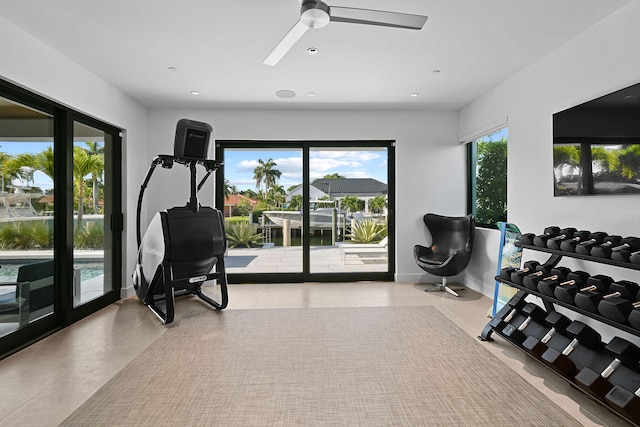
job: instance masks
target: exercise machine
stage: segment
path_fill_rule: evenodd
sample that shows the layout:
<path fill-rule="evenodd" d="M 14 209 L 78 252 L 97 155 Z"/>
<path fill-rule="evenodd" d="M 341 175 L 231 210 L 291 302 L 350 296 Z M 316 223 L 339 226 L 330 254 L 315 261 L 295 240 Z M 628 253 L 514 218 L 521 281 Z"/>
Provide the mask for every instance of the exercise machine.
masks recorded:
<path fill-rule="evenodd" d="M 197 194 L 212 173 L 222 166 L 222 162 L 207 159 L 212 128 L 209 124 L 181 118 L 177 125 L 173 155 L 156 155 L 141 186 L 137 205 L 136 228 L 138 250 L 135 269 L 133 273 L 133 283 L 138 297 L 165 325 L 174 321 L 174 297 L 181 295 L 194 295 L 217 310 L 226 308 L 228 301 L 226 273 L 224 263 L 224 255 L 227 245 L 222 212 L 213 208 L 200 205 Z M 176 163 L 190 169 L 190 197 L 186 205 L 157 212 L 149 224 L 142 239 L 140 219 L 144 192 L 157 166 L 170 170 Z M 220 302 L 202 293 L 203 283 L 211 281 L 220 286 Z M 203 167 L 207 173 L 197 185 L 197 166 Z"/>

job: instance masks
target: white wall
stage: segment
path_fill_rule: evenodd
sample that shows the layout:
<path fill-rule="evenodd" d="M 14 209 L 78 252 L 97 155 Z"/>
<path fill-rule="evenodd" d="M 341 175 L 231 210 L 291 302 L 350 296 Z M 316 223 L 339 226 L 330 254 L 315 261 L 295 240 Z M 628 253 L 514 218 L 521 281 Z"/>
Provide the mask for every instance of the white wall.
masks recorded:
<path fill-rule="evenodd" d="M 6 20 L 0 16 L 0 77 L 88 115 L 126 130 L 123 145 L 123 183 L 123 198 L 125 222 L 126 243 L 123 249 L 124 262 L 123 281 L 123 296 L 131 295 L 130 275 L 133 269 L 136 251 L 135 232 L 135 217 L 138 189 L 146 171 L 136 160 L 146 158 L 147 132 L 147 109 L 130 98 Z"/>
<path fill-rule="evenodd" d="M 175 124 L 181 117 L 212 123 L 215 139 L 272 140 L 396 140 L 396 197 L 397 201 L 396 218 L 397 245 L 396 250 L 396 280 L 400 282 L 412 282 L 422 280 L 425 274 L 413 261 L 412 248 L 417 243 L 426 243 L 422 216 L 428 211 L 452 215 L 463 215 L 466 211 L 466 152 L 464 146 L 457 143 L 457 113 L 448 111 L 434 112 L 412 111 L 242 110 L 151 110 L 150 115 L 148 162 L 156 154 L 172 152 Z M 158 172 L 149 188 L 149 215 L 158 210 L 185 203 L 188 195 L 188 177 L 187 170 L 173 174 Z"/>
<path fill-rule="evenodd" d="M 553 198 L 552 163 L 552 114 L 591 99 L 636 83 L 640 82 L 640 57 L 637 53 L 640 34 L 637 18 L 640 14 L 640 2 L 632 2 L 585 32 L 468 105 L 460 113 L 460 136 L 508 115 L 509 139 L 508 180 L 508 199 L 509 221 L 519 226 L 523 232 L 541 233 L 544 227 L 551 225 L 603 231 L 613 234 L 640 236 L 640 198 L 636 196 L 570 197 Z M 473 281 L 485 284 L 485 292 L 494 285 L 491 278 L 495 273 L 497 247 L 492 243 L 487 246 L 488 253 L 477 252 L 473 258 L 480 257 L 493 263 L 473 262 L 466 274 Z M 563 259 L 562 264 L 595 274 L 600 273 L 609 274 L 616 279 L 627 279 L 640 282 L 640 274 L 634 271 Z M 525 259 L 546 259 L 526 250 Z M 489 240 L 497 241 L 496 233 L 480 232 Z"/>

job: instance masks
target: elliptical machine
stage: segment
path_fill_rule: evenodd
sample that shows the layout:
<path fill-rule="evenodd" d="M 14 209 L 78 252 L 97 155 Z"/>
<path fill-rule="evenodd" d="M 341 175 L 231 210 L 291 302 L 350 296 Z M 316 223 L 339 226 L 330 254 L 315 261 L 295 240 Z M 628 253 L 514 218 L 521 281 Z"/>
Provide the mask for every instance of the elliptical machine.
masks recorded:
<path fill-rule="evenodd" d="M 226 308 L 228 301 L 226 273 L 224 263 L 224 254 L 227 246 L 224 228 L 224 216 L 218 209 L 199 205 L 197 194 L 211 174 L 222 166 L 222 162 L 207 159 L 212 128 L 209 124 L 181 118 L 177 125 L 174 146 L 174 155 L 159 155 L 154 158 L 141 187 L 138 199 L 136 225 L 138 250 L 135 270 L 133 274 L 133 284 L 139 299 L 166 325 L 174 321 L 174 296 L 193 294 L 219 311 Z M 186 206 L 172 208 L 156 213 L 141 240 L 140 217 L 144 192 L 156 167 L 160 164 L 163 168 L 171 169 L 175 163 L 190 167 L 190 198 Z M 220 287 L 220 303 L 203 294 L 201 288 L 204 282 L 215 280 Z M 203 166 L 207 172 L 197 186 L 197 165 Z"/>

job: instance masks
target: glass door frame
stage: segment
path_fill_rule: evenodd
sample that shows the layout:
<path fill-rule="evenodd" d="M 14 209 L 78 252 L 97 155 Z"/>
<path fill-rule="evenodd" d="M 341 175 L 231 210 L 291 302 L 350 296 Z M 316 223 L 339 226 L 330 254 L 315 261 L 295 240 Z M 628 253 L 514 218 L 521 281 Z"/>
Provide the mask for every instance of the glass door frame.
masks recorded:
<path fill-rule="evenodd" d="M 303 224 L 302 241 L 303 259 L 302 272 L 280 273 L 231 273 L 227 270 L 228 279 L 229 283 L 281 283 L 318 282 L 377 281 L 393 281 L 395 273 L 395 141 L 385 140 L 360 140 L 356 141 L 344 140 L 327 141 L 323 140 L 289 141 L 229 140 L 216 140 L 216 148 L 215 159 L 224 162 L 224 149 L 255 149 L 259 150 L 278 149 L 301 149 L 303 158 L 302 174 L 303 178 L 302 186 L 303 192 Z M 370 148 L 387 148 L 388 210 L 388 267 L 386 272 L 352 272 L 312 273 L 311 267 L 310 240 L 304 236 L 310 236 L 310 203 L 309 196 L 310 174 L 310 150 L 320 148 L 327 149 L 336 148 L 343 149 L 347 147 L 355 150 Z M 225 179 L 224 165 L 216 172 L 215 201 L 217 209 L 224 211 L 224 185 Z"/>
<path fill-rule="evenodd" d="M 0 78 L 0 96 L 30 108 L 36 109 L 53 117 L 54 175 L 54 197 L 56 201 L 54 209 L 54 306 L 53 313 L 30 323 L 5 336 L 0 337 L 0 359 L 6 357 L 35 342 L 119 300 L 122 283 L 122 237 L 123 227 L 122 204 L 122 130 L 79 112 Z M 113 281 L 112 290 L 86 304 L 73 308 L 73 190 L 72 182 L 73 150 L 73 121 L 83 123 L 108 133 L 113 139 L 113 163 L 104 167 L 113 167 L 112 182 L 107 184 L 112 186 L 113 201 L 105 201 L 113 204 L 113 215 L 108 220 L 112 229 Z"/>

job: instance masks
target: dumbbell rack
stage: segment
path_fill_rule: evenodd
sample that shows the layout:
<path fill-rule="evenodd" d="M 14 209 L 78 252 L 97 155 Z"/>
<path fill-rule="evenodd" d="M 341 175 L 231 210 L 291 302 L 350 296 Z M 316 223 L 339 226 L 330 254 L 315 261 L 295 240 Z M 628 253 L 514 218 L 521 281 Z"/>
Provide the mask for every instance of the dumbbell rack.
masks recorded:
<path fill-rule="evenodd" d="M 496 276 L 497 281 L 519 290 L 511 300 L 524 299 L 528 295 L 534 295 L 541 299 L 545 309 L 549 313 L 556 311 L 556 306 L 560 306 L 628 333 L 640 337 L 640 331 L 628 325 L 619 323 L 565 302 Z M 563 257 L 573 258 L 635 270 L 640 270 L 640 264 L 625 262 L 541 247 L 516 243 L 521 248 L 551 254 L 544 265 L 550 268 L 557 266 Z M 592 350 L 579 346 L 571 353 L 571 357 L 578 370 L 588 367 L 600 373 L 613 359 L 605 353 Z M 483 329 L 478 338 L 483 341 L 493 341 L 490 335 L 494 332 L 538 362 L 542 362 L 505 336 L 500 328 L 495 328 L 496 320 L 504 317 L 506 311 L 511 311 L 508 303 Z M 622 367 L 609 378 L 611 382 L 633 392 L 640 387 L 640 374 L 629 369 Z M 526 335 L 540 339 L 549 331 L 550 327 L 533 322 L 526 329 Z M 548 345 L 560 351 L 572 340 L 568 338 L 560 337 L 556 334 L 557 339 L 549 341 Z M 594 398 L 596 402 L 602 404 L 628 421 L 640 426 L 640 420 L 632 420 L 608 405 L 604 402 Z M 519 313 L 510 320 L 510 324 L 519 325 L 525 318 L 524 314 Z M 557 374 L 579 389 L 572 380 Z"/>

